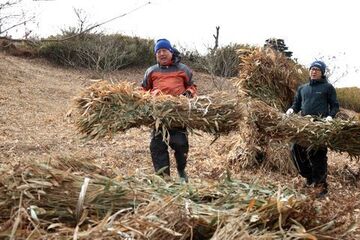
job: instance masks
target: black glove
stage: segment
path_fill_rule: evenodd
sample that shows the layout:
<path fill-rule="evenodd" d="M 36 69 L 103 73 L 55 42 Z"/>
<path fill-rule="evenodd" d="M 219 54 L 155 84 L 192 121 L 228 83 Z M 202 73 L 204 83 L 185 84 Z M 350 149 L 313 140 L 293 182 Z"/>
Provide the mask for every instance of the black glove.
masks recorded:
<path fill-rule="evenodd" d="M 188 90 L 186 90 L 186 91 L 182 93 L 182 95 L 188 97 L 186 98 L 191 98 L 192 97 L 192 93 Z"/>

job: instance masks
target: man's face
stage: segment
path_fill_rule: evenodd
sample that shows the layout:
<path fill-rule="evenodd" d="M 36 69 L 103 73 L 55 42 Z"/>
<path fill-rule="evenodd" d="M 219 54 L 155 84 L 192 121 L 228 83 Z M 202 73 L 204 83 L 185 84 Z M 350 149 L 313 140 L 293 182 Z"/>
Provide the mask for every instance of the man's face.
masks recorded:
<path fill-rule="evenodd" d="M 160 48 L 156 53 L 156 59 L 159 64 L 163 66 L 166 66 L 171 64 L 172 54 L 168 49 Z"/>
<path fill-rule="evenodd" d="M 310 78 L 314 80 L 318 80 L 322 78 L 322 74 L 320 69 L 316 67 L 312 67 L 310 70 Z"/>

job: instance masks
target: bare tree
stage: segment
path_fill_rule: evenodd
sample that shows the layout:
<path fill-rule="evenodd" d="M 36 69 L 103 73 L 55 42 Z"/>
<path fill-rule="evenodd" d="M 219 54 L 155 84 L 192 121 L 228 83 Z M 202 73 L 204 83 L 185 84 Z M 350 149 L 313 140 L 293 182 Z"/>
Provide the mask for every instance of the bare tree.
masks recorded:
<path fill-rule="evenodd" d="M 78 22 L 78 26 L 79 24 L 77 31 L 79 33 L 84 31 L 88 26 L 88 20 L 87 15 L 83 9 L 81 9 L 73 8 L 74 12 L 76 15 Z"/>
<path fill-rule="evenodd" d="M 213 51 L 217 51 L 215 50 L 217 49 L 219 44 L 218 45 L 219 41 L 219 34 L 220 26 L 216 26 L 216 34 L 213 34 L 214 40 L 215 40 L 215 44 L 213 50 Z"/>
<path fill-rule="evenodd" d="M 35 19 L 35 16 L 28 16 L 28 15 L 24 10 L 19 7 L 22 4 L 20 3 L 24 0 L 10 0 L 0 3 L 0 36 L 7 36 L 9 33 L 9 31 L 17 28 L 23 25 L 24 26 Z"/>

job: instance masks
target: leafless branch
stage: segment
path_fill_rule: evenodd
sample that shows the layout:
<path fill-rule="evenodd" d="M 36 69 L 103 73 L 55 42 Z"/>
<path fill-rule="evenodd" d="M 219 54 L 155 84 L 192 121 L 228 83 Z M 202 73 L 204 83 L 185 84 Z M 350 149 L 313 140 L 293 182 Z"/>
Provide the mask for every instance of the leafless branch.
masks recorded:
<path fill-rule="evenodd" d="M 149 2 L 146 3 L 130 11 L 115 17 L 98 24 L 96 24 L 74 35 L 61 39 L 49 39 L 44 41 L 65 41 L 79 36 L 96 28 L 110 22 L 122 17 L 123 17 L 144 7 L 147 5 L 151 4 L 150 0 Z"/>
<path fill-rule="evenodd" d="M 12 29 L 17 27 L 18 26 L 25 24 L 30 21 L 36 18 L 35 17 L 34 15 L 32 18 L 31 16 L 31 18 L 20 22 L 13 25 L 9 27 L 4 30 L 1 30 L 0 33 L 1 34 L 6 32 Z"/>

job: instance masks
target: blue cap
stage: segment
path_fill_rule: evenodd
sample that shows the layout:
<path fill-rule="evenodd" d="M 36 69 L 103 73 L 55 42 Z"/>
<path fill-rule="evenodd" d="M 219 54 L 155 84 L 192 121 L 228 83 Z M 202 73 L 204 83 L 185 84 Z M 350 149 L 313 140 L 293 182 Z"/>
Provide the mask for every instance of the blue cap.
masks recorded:
<path fill-rule="evenodd" d="M 321 71 L 322 75 L 326 74 L 325 73 L 326 68 L 326 64 L 324 62 L 320 61 L 315 61 L 310 65 L 310 69 L 314 67 L 319 68 Z"/>
<path fill-rule="evenodd" d="M 166 49 L 173 53 L 174 51 L 169 40 L 165 39 L 158 39 L 156 43 L 154 49 L 155 54 L 159 49 Z"/>

